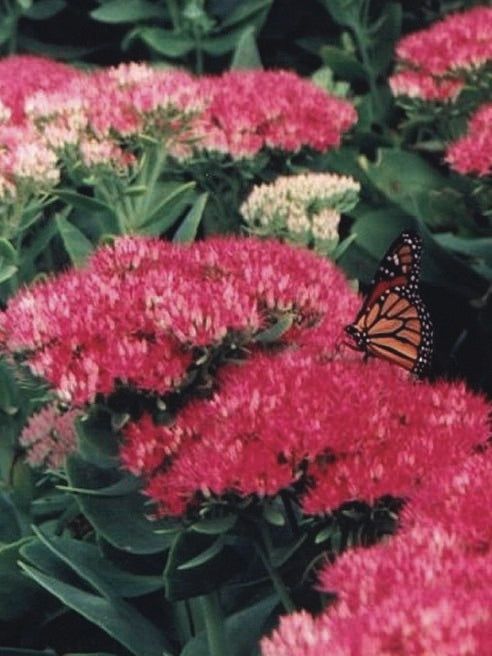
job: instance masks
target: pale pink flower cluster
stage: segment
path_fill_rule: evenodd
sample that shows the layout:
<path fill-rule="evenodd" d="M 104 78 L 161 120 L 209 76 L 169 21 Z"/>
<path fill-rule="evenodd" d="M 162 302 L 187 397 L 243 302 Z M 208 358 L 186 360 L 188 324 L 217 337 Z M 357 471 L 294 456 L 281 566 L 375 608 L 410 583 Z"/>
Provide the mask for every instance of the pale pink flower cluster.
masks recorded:
<path fill-rule="evenodd" d="M 256 234 L 273 236 L 308 245 L 313 243 L 317 246 L 326 243 L 334 244 L 338 239 L 338 225 L 342 212 L 350 210 L 357 203 L 360 184 L 350 177 L 324 173 L 306 173 L 297 175 L 278 177 L 273 183 L 256 185 L 240 208 L 241 213 L 251 231 Z"/>
<path fill-rule="evenodd" d="M 39 137 L 35 131 L 25 126 L 18 126 L 0 125 L 0 178 L 2 182 L 0 186 L 1 192 L 0 197 L 4 200 L 14 200 L 19 193 L 46 191 L 51 187 L 57 184 L 60 178 L 60 173 L 56 154 Z"/>
<path fill-rule="evenodd" d="M 440 21 L 423 30 L 404 37 L 398 44 L 396 50 L 400 70 L 390 78 L 390 85 L 394 94 L 420 98 L 427 101 L 445 101 L 455 99 L 462 89 L 467 75 L 471 73 L 475 74 L 492 59 L 492 7 L 480 6 L 463 12 L 449 15 Z"/>
<path fill-rule="evenodd" d="M 489 102 L 481 106 L 471 118 L 466 134 L 450 145 L 446 152 L 446 160 L 452 168 L 462 174 L 469 174 L 483 176 L 492 175 L 492 103 Z"/>
<path fill-rule="evenodd" d="M 55 405 L 48 405 L 30 417 L 19 438 L 19 444 L 26 449 L 26 462 L 33 467 L 41 467 L 45 469 L 57 469 L 61 467 L 66 456 L 76 449 L 76 441 L 75 420 L 79 414 L 74 410 L 62 411 Z"/>

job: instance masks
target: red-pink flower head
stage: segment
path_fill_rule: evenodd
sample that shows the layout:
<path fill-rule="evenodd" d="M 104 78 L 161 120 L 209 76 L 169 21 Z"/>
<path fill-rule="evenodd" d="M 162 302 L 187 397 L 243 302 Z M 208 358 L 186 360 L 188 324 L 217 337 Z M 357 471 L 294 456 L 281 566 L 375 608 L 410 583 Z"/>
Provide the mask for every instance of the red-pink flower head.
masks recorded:
<path fill-rule="evenodd" d="M 313 329 L 298 333 L 296 347 L 270 354 L 255 353 L 239 366 L 226 366 L 218 375 L 217 390 L 213 398 L 194 401 L 181 410 L 172 426 L 150 426 L 149 418 L 127 428 L 122 458 L 125 467 L 147 479 L 147 492 L 158 504 L 162 513 L 180 514 L 204 494 L 274 495 L 306 475 L 311 484 L 303 498 L 303 509 L 309 513 L 327 513 L 344 502 L 359 499 L 371 502 L 382 495 L 408 496 L 425 478 L 446 465 L 460 461 L 489 436 L 488 405 L 484 400 L 466 391 L 463 385 L 412 383 L 404 371 L 380 361 L 365 363 L 348 353 L 342 353 L 336 350 L 336 334 L 344 320 L 347 302 L 337 302 L 332 290 L 333 301 L 329 318 Z"/>
<path fill-rule="evenodd" d="M 338 602 L 315 620 L 305 618 L 306 626 L 311 625 L 311 642 L 305 655 L 318 654 L 317 646 L 338 650 L 351 656 L 369 656 L 375 654 L 402 654 L 416 656 L 423 654 L 470 655 L 491 653 L 492 647 L 490 627 L 492 620 L 492 563 L 490 556 L 492 533 L 491 495 L 488 483 L 492 453 L 487 449 L 451 466 L 432 472 L 413 493 L 403 513 L 402 527 L 397 536 L 368 550 L 359 549 L 345 553 L 332 565 L 327 565 L 319 575 L 321 589 L 338 594 Z M 263 641 L 263 656 L 273 656 L 298 653 L 292 628 L 299 623 L 301 636 L 304 617 L 295 621 L 285 618 L 273 636 Z"/>
<path fill-rule="evenodd" d="M 479 108 L 471 119 L 468 128 L 467 133 L 449 146 L 446 153 L 446 160 L 452 168 L 462 174 L 469 174 L 483 176 L 492 174 L 492 103 L 486 103 Z"/>
<path fill-rule="evenodd" d="M 332 300 L 338 292 L 329 290 L 332 283 L 344 285 L 343 276 L 324 260 L 307 251 L 269 241 L 235 238 L 215 238 L 185 247 L 147 238 L 127 237 L 97 251 L 84 269 L 74 270 L 21 292 L 11 301 L 2 321 L 6 346 L 10 351 L 23 353 L 34 372 L 45 377 L 65 400 L 79 404 L 93 400 L 96 393 L 111 394 L 117 381 L 141 389 L 164 395 L 182 381 L 198 347 L 218 347 L 229 334 L 238 334 L 243 343 L 250 341 L 256 333 L 286 314 L 292 315 L 294 325 L 283 337 L 288 339 L 318 323 L 333 305 Z"/>
<path fill-rule="evenodd" d="M 304 147 L 325 151 L 340 144 L 342 135 L 353 125 L 357 117 L 355 110 L 349 102 L 330 95 L 306 80 L 286 71 L 232 71 L 217 77 L 202 78 L 200 84 L 205 96 L 210 98 L 210 104 L 196 123 L 197 148 L 207 150 L 223 152 L 237 158 L 253 156 L 263 148 L 279 149 L 289 152 L 295 152 Z"/>
<path fill-rule="evenodd" d="M 392 91 L 395 96 L 405 96 L 411 98 L 419 98 L 425 101 L 437 101 L 441 102 L 454 99 L 460 92 L 464 85 L 464 81 L 457 79 L 450 79 L 446 78 L 442 79 L 434 77 L 427 72 L 411 70 L 403 70 L 390 77 L 389 82 Z"/>
<path fill-rule="evenodd" d="M 320 656 L 327 653 L 346 656 L 416 656 L 442 654 L 449 656 L 469 656 L 492 653 L 492 635 L 490 628 L 492 617 L 492 560 L 480 555 L 470 556 L 462 553 L 459 542 L 454 535 L 439 527 L 416 528 L 368 550 L 350 551 L 339 558 L 334 565 L 327 566 L 320 575 L 322 589 L 339 594 L 339 600 L 334 607 L 328 607 L 323 614 L 313 618 L 303 612 L 284 617 L 273 635 L 262 640 L 262 656 Z"/>
<path fill-rule="evenodd" d="M 480 67 L 492 58 L 492 7 L 479 6 L 460 13 L 450 14 L 440 21 L 425 29 L 407 36 L 400 40 L 396 49 L 397 57 L 407 65 L 440 76 L 458 69 L 467 69 Z"/>
<path fill-rule="evenodd" d="M 476 7 L 467 11 L 449 15 L 425 29 L 409 35 L 401 39 L 396 48 L 399 69 L 389 80 L 394 95 L 422 99 L 426 101 L 452 101 L 458 96 L 464 85 L 468 73 L 474 73 L 492 59 L 492 9 L 487 7 Z"/>
<path fill-rule="evenodd" d="M 51 59 L 29 55 L 13 55 L 0 60 L 0 101 L 11 110 L 11 121 L 15 124 L 23 124 L 26 118 L 24 104 L 27 98 L 35 92 L 42 91 L 46 93 L 57 92 L 71 83 L 71 81 L 80 77 L 82 73 L 76 69 Z"/>
<path fill-rule="evenodd" d="M 431 528 L 439 524 L 459 537 L 464 552 L 492 553 L 492 488 L 490 484 L 490 475 L 492 464 L 492 449 L 488 448 L 482 453 L 478 453 L 466 459 L 463 463 L 445 468 L 436 475 L 429 477 L 425 484 L 413 494 L 402 515 L 402 525 L 405 530 L 410 530 L 415 526 L 426 526 Z"/>

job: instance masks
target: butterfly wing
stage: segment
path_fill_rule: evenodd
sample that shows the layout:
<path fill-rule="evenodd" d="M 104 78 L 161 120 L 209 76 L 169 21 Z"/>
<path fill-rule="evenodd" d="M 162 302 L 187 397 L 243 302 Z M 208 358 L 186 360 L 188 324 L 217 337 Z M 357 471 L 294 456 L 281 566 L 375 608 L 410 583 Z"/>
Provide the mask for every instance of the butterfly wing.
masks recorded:
<path fill-rule="evenodd" d="M 369 306 L 386 291 L 394 287 L 405 287 L 418 293 L 418 283 L 420 275 L 422 248 L 422 240 L 416 232 L 408 230 L 401 233 L 393 242 L 382 259 L 379 265 L 373 280 L 370 285 L 371 289 L 364 303 L 361 313 L 365 310 L 365 306 Z"/>
<path fill-rule="evenodd" d="M 418 292 L 422 246 L 420 237 L 415 232 L 405 231 L 395 240 L 381 261 L 372 283 L 371 288 L 354 323 L 346 326 L 345 330 L 353 339 L 357 348 L 368 354 L 388 360 L 421 376 L 429 366 L 432 354 L 433 330 L 429 314 Z"/>

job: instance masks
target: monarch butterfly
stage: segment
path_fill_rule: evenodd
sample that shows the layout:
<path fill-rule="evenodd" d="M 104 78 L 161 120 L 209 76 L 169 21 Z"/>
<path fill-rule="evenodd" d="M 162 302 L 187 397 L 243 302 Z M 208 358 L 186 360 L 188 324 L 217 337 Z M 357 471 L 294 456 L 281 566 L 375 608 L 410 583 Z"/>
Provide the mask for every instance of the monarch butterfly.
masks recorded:
<path fill-rule="evenodd" d="M 418 287 L 422 248 L 422 240 L 415 231 L 404 231 L 394 241 L 381 261 L 377 270 L 369 292 L 355 321 L 345 327 L 345 332 L 356 342 L 354 348 L 365 352 L 366 356 L 371 355 L 385 359 L 406 369 L 420 376 L 428 369 L 432 355 L 433 329 L 429 314 L 419 294 Z"/>

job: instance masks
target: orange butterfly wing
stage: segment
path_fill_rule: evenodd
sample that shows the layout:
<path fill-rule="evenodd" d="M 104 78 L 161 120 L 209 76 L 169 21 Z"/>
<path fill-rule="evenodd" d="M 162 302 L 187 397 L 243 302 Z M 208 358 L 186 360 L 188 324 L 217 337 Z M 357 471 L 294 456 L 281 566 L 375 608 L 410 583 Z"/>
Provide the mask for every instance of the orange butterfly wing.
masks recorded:
<path fill-rule="evenodd" d="M 422 375 L 428 369 L 432 355 L 433 329 L 429 314 L 418 292 L 418 279 L 420 270 L 421 246 L 421 239 L 416 233 L 408 231 L 402 233 L 392 245 L 380 263 L 370 290 L 355 321 L 344 328 L 353 340 L 356 348 L 370 355 L 388 360 L 418 375 Z"/>

